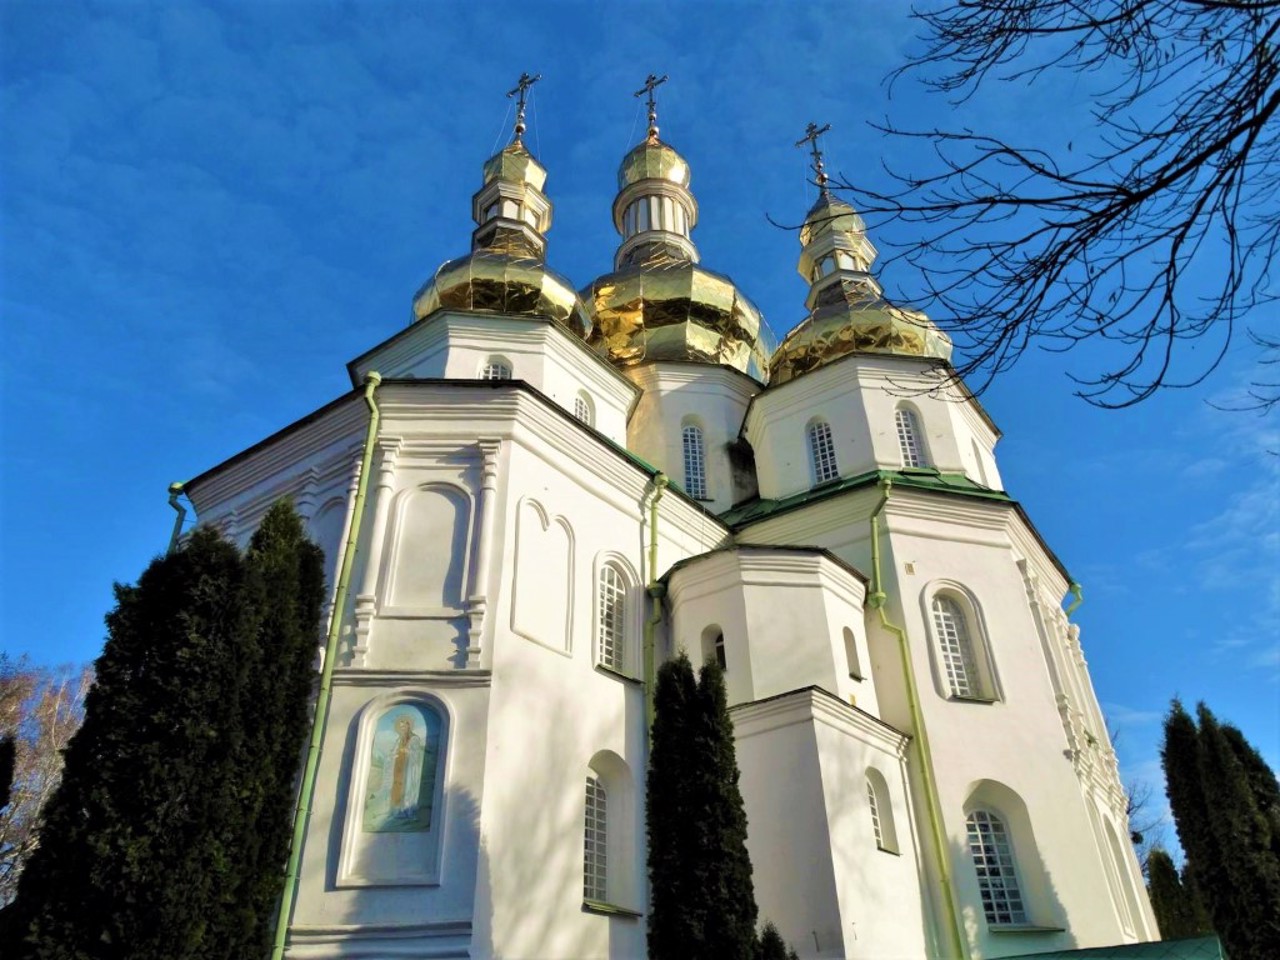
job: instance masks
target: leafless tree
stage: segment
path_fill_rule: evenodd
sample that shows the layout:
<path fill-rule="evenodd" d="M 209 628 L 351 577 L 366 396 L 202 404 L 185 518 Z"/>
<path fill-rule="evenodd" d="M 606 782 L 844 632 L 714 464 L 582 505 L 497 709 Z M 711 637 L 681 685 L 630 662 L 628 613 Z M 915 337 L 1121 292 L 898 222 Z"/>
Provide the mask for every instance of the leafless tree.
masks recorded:
<path fill-rule="evenodd" d="M 12 736 L 17 746 L 10 804 L 0 811 L 0 907 L 13 900 L 20 871 L 37 844 L 41 810 L 60 780 L 63 761 L 62 751 L 83 720 L 83 700 L 93 679 L 89 667 L 36 668 L 24 660 L 15 662 L 0 653 L 0 736 Z"/>
<path fill-rule="evenodd" d="M 1163 388 L 1198 384 L 1219 362 L 1244 323 L 1265 361 L 1251 392 L 1254 404 L 1268 410 L 1280 402 L 1280 334 L 1260 330 L 1260 309 L 1280 296 L 1269 267 L 1280 243 L 1280 124 L 1280 0 L 950 0 L 914 14 L 924 28 L 925 49 L 895 75 L 911 73 L 960 104 L 998 80 L 1033 82 L 1048 70 L 1064 68 L 1106 85 L 1092 105 L 1097 138 L 1060 156 L 970 130 L 910 129 L 889 119 L 880 129 L 930 147 L 931 171 L 890 170 L 898 185 L 883 193 L 841 179 L 864 214 L 897 217 L 919 236 L 898 253 L 926 276 L 924 304 L 953 336 L 966 358 L 957 371 L 981 388 L 1032 345 L 1064 350 L 1097 337 L 1119 342 L 1120 352 L 1101 374 L 1079 379 L 1079 394 L 1101 407 L 1129 407 Z M 1190 357 L 1191 341 L 1202 341 L 1210 349 Z"/>

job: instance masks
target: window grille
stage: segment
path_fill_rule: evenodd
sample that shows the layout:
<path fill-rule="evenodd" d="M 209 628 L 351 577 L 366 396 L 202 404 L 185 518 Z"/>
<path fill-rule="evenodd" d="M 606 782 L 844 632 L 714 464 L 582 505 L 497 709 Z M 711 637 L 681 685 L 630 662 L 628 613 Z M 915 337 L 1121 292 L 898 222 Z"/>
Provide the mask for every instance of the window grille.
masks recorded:
<path fill-rule="evenodd" d="M 972 640 L 966 618 L 958 603 L 949 597 L 939 596 L 934 598 L 932 608 L 942 668 L 950 694 L 957 697 L 978 697 L 981 693 L 979 687 Z"/>
<path fill-rule="evenodd" d="M 895 417 L 902 463 L 903 467 L 922 467 L 928 465 L 920 435 L 918 420 L 914 412 L 906 408 L 899 408 L 896 412 Z"/>
<path fill-rule="evenodd" d="M 610 564 L 601 569 L 598 586 L 598 660 L 601 665 L 622 672 L 625 666 L 624 645 L 625 623 L 625 583 L 617 569 Z"/>
<path fill-rule="evenodd" d="M 976 810 L 967 817 L 968 845 L 977 873 L 986 920 L 992 924 L 1024 924 L 1028 922 L 1016 871 L 1011 842 L 1004 823 L 998 816 L 985 810 Z"/>
<path fill-rule="evenodd" d="M 875 789 L 869 777 L 866 782 L 867 794 L 876 846 L 883 849 L 885 845 Z"/>
<path fill-rule="evenodd" d="M 498 360 L 490 360 L 486 364 L 482 372 L 482 379 L 489 380 L 510 380 L 512 375 L 511 367 L 507 364 Z"/>
<path fill-rule="evenodd" d="M 685 482 L 685 489 L 689 496 L 698 499 L 706 499 L 707 495 L 703 434 L 698 426 L 686 425 L 682 431 L 683 455 Z"/>
<path fill-rule="evenodd" d="M 607 796 L 602 782 L 594 776 L 588 776 L 586 780 L 584 830 L 584 898 L 592 901 L 607 902 L 608 851 L 607 846 Z"/>
<path fill-rule="evenodd" d="M 721 633 L 717 633 L 713 641 L 714 655 L 718 666 L 723 670 L 727 670 L 727 662 L 724 635 Z"/>
<path fill-rule="evenodd" d="M 592 422 L 590 405 L 587 399 L 580 395 L 575 397 L 574 406 L 574 415 L 578 420 L 590 426 Z"/>
<path fill-rule="evenodd" d="M 839 476 L 830 426 L 824 421 L 818 421 L 808 426 L 808 441 L 812 467 L 816 485 L 834 479 Z"/>

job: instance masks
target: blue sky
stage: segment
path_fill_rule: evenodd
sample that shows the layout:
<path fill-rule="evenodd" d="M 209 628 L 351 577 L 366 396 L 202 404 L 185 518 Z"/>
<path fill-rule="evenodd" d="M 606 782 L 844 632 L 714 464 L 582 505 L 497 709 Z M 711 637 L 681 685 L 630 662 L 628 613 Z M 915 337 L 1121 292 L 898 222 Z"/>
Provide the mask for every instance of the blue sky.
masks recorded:
<path fill-rule="evenodd" d="M 661 94 L 662 135 L 689 159 L 702 216 L 695 238 L 707 265 L 735 277 L 781 335 L 802 317 L 805 286 L 795 271 L 797 237 L 766 221 L 798 222 L 814 196 L 796 140 L 810 119 L 829 124 L 829 168 L 866 185 L 886 186 L 882 163 L 907 169 L 928 159 L 866 126 L 889 115 L 912 126 L 965 125 L 1055 150 L 1090 137 L 1088 78 L 1047 74 L 1032 85 L 994 83 L 959 109 L 903 80 L 889 93 L 880 81 L 915 45 L 905 3 L 860 4 L 838 18 L 828 5 L 486 4 L 93 4 L 8 2 L 0 6 L 0 216 L 0 649 L 50 664 L 96 657 L 114 580 L 131 581 L 166 543 L 172 520 L 165 487 L 199 473 L 348 389 L 343 363 L 406 324 L 413 292 L 443 260 L 466 252 L 481 164 L 510 129 L 505 94 L 521 71 L 539 72 L 528 141 L 549 171 L 551 266 L 580 285 L 608 270 L 616 241 L 609 218 L 617 160 L 643 134 L 643 110 L 631 95 L 649 71 L 671 75 Z M 1242 338 L 1206 383 L 1113 413 L 1076 400 L 1068 374 L 1093 375 L 1112 356 L 1093 344 L 1067 354 L 1032 352 L 982 398 L 1006 436 L 997 450 L 1006 483 L 1087 593 L 1078 619 L 1100 701 L 1118 729 L 1126 777 L 1153 776 L 1160 718 L 1171 696 L 1206 701 L 1280 766 L 1280 456 L 1280 419 L 1214 409 L 1238 396 L 1257 370 Z M 889 224 L 872 235 L 883 251 L 904 229 Z M 892 266 L 885 284 L 911 286 L 904 266 Z"/>

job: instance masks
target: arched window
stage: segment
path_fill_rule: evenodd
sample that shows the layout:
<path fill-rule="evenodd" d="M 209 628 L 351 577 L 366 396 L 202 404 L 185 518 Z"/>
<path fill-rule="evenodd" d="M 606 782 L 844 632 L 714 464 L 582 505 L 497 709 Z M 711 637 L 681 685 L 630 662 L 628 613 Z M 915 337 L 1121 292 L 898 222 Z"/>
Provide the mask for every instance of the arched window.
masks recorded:
<path fill-rule="evenodd" d="M 722 670 L 727 670 L 727 664 L 724 634 L 718 626 L 712 625 L 703 630 L 701 639 L 702 649 L 702 654 L 704 662 L 714 659 Z"/>
<path fill-rule="evenodd" d="M 843 636 L 849 677 L 856 680 L 862 680 L 863 676 L 859 663 L 856 638 L 851 628 L 845 627 L 843 631 Z"/>
<path fill-rule="evenodd" d="M 819 484 L 835 479 L 839 476 L 831 430 L 827 421 L 819 420 L 810 424 L 807 429 L 807 434 L 811 465 L 815 484 Z"/>
<path fill-rule="evenodd" d="M 889 797 L 888 786 L 882 774 L 874 768 L 868 768 L 866 775 L 866 791 L 875 841 L 877 848 L 887 852 L 898 853 L 898 846 L 891 802 Z"/>
<path fill-rule="evenodd" d="M 593 425 L 592 407 L 589 398 L 584 394 L 579 393 L 575 398 L 573 411 L 575 418 L 588 425 Z"/>
<path fill-rule="evenodd" d="M 902 467 L 919 467 L 928 466 L 928 460 L 917 416 L 914 411 L 906 407 L 899 407 L 895 414 L 895 418 L 902 463 Z"/>
<path fill-rule="evenodd" d="M 695 425 L 687 424 L 682 429 L 682 442 L 685 485 L 685 490 L 688 495 L 696 499 L 706 499 L 707 495 L 703 434 L 701 429 Z"/>
<path fill-rule="evenodd" d="M 482 369 L 481 378 L 487 380 L 509 380 L 512 376 L 512 369 L 509 363 L 501 358 L 491 356 Z"/>
<path fill-rule="evenodd" d="M 622 673 L 625 669 L 626 581 L 616 566 L 610 563 L 600 568 L 597 593 L 597 659 L 600 665 Z"/>
<path fill-rule="evenodd" d="M 1028 921 L 1015 863 L 1012 842 L 1003 819 L 987 809 L 977 809 L 970 813 L 966 820 L 969 851 L 977 874 L 985 917 L 988 923 L 998 925 L 1024 924 Z"/>
<path fill-rule="evenodd" d="M 984 695 L 975 655 L 972 634 L 964 611 L 954 597 L 939 595 L 933 598 L 932 609 L 939 659 L 940 670 L 949 694 L 954 697 L 981 699 Z"/>
<path fill-rule="evenodd" d="M 593 774 L 586 778 L 584 826 L 584 899 L 603 903 L 608 902 L 608 829 L 607 796 L 603 781 Z"/>

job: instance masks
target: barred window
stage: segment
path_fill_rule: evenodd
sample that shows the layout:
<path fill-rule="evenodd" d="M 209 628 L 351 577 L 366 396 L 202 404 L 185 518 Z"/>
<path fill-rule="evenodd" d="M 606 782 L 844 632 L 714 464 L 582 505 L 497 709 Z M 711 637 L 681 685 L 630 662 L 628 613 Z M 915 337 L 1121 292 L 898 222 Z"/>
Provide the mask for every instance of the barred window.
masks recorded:
<path fill-rule="evenodd" d="M 584 899 L 607 903 L 608 889 L 607 797 L 603 782 L 594 776 L 587 776 L 586 781 L 584 827 Z"/>
<path fill-rule="evenodd" d="M 978 698 L 983 695 L 975 660 L 972 636 L 964 612 L 956 601 L 950 597 L 940 595 L 933 598 L 932 609 L 942 672 L 950 695 L 955 697 Z"/>
<path fill-rule="evenodd" d="M 613 564 L 607 564 L 600 569 L 597 599 L 597 614 L 598 662 L 603 666 L 621 672 L 625 670 L 625 581 L 618 569 Z"/>
<path fill-rule="evenodd" d="M 824 421 L 817 421 L 809 425 L 807 432 L 809 449 L 815 485 L 837 478 L 839 476 L 831 430 L 828 423 Z"/>
<path fill-rule="evenodd" d="M 905 467 L 922 467 L 928 465 L 917 417 L 913 411 L 904 407 L 898 407 L 895 416 L 902 466 Z"/>
<path fill-rule="evenodd" d="M 592 425 L 592 414 L 590 401 L 585 395 L 579 394 L 574 401 L 574 416 L 580 421 L 588 425 Z"/>
<path fill-rule="evenodd" d="M 507 380 L 511 379 L 512 373 L 511 365 L 500 359 L 492 358 L 485 365 L 482 371 L 482 379 L 489 380 Z"/>
<path fill-rule="evenodd" d="M 682 437 L 685 489 L 689 496 L 698 499 L 706 499 L 707 495 L 703 433 L 699 427 L 692 425 L 685 425 L 682 430 Z"/>
<path fill-rule="evenodd" d="M 866 783 L 867 795 L 873 828 L 874 837 L 877 847 L 884 848 L 884 841 L 875 788 L 869 778 Z"/>
<path fill-rule="evenodd" d="M 969 849 L 977 874 L 986 921 L 992 924 L 1026 924 L 1028 920 L 1018 880 L 1012 846 L 1004 821 L 990 811 L 980 809 L 972 812 L 966 820 Z"/>

